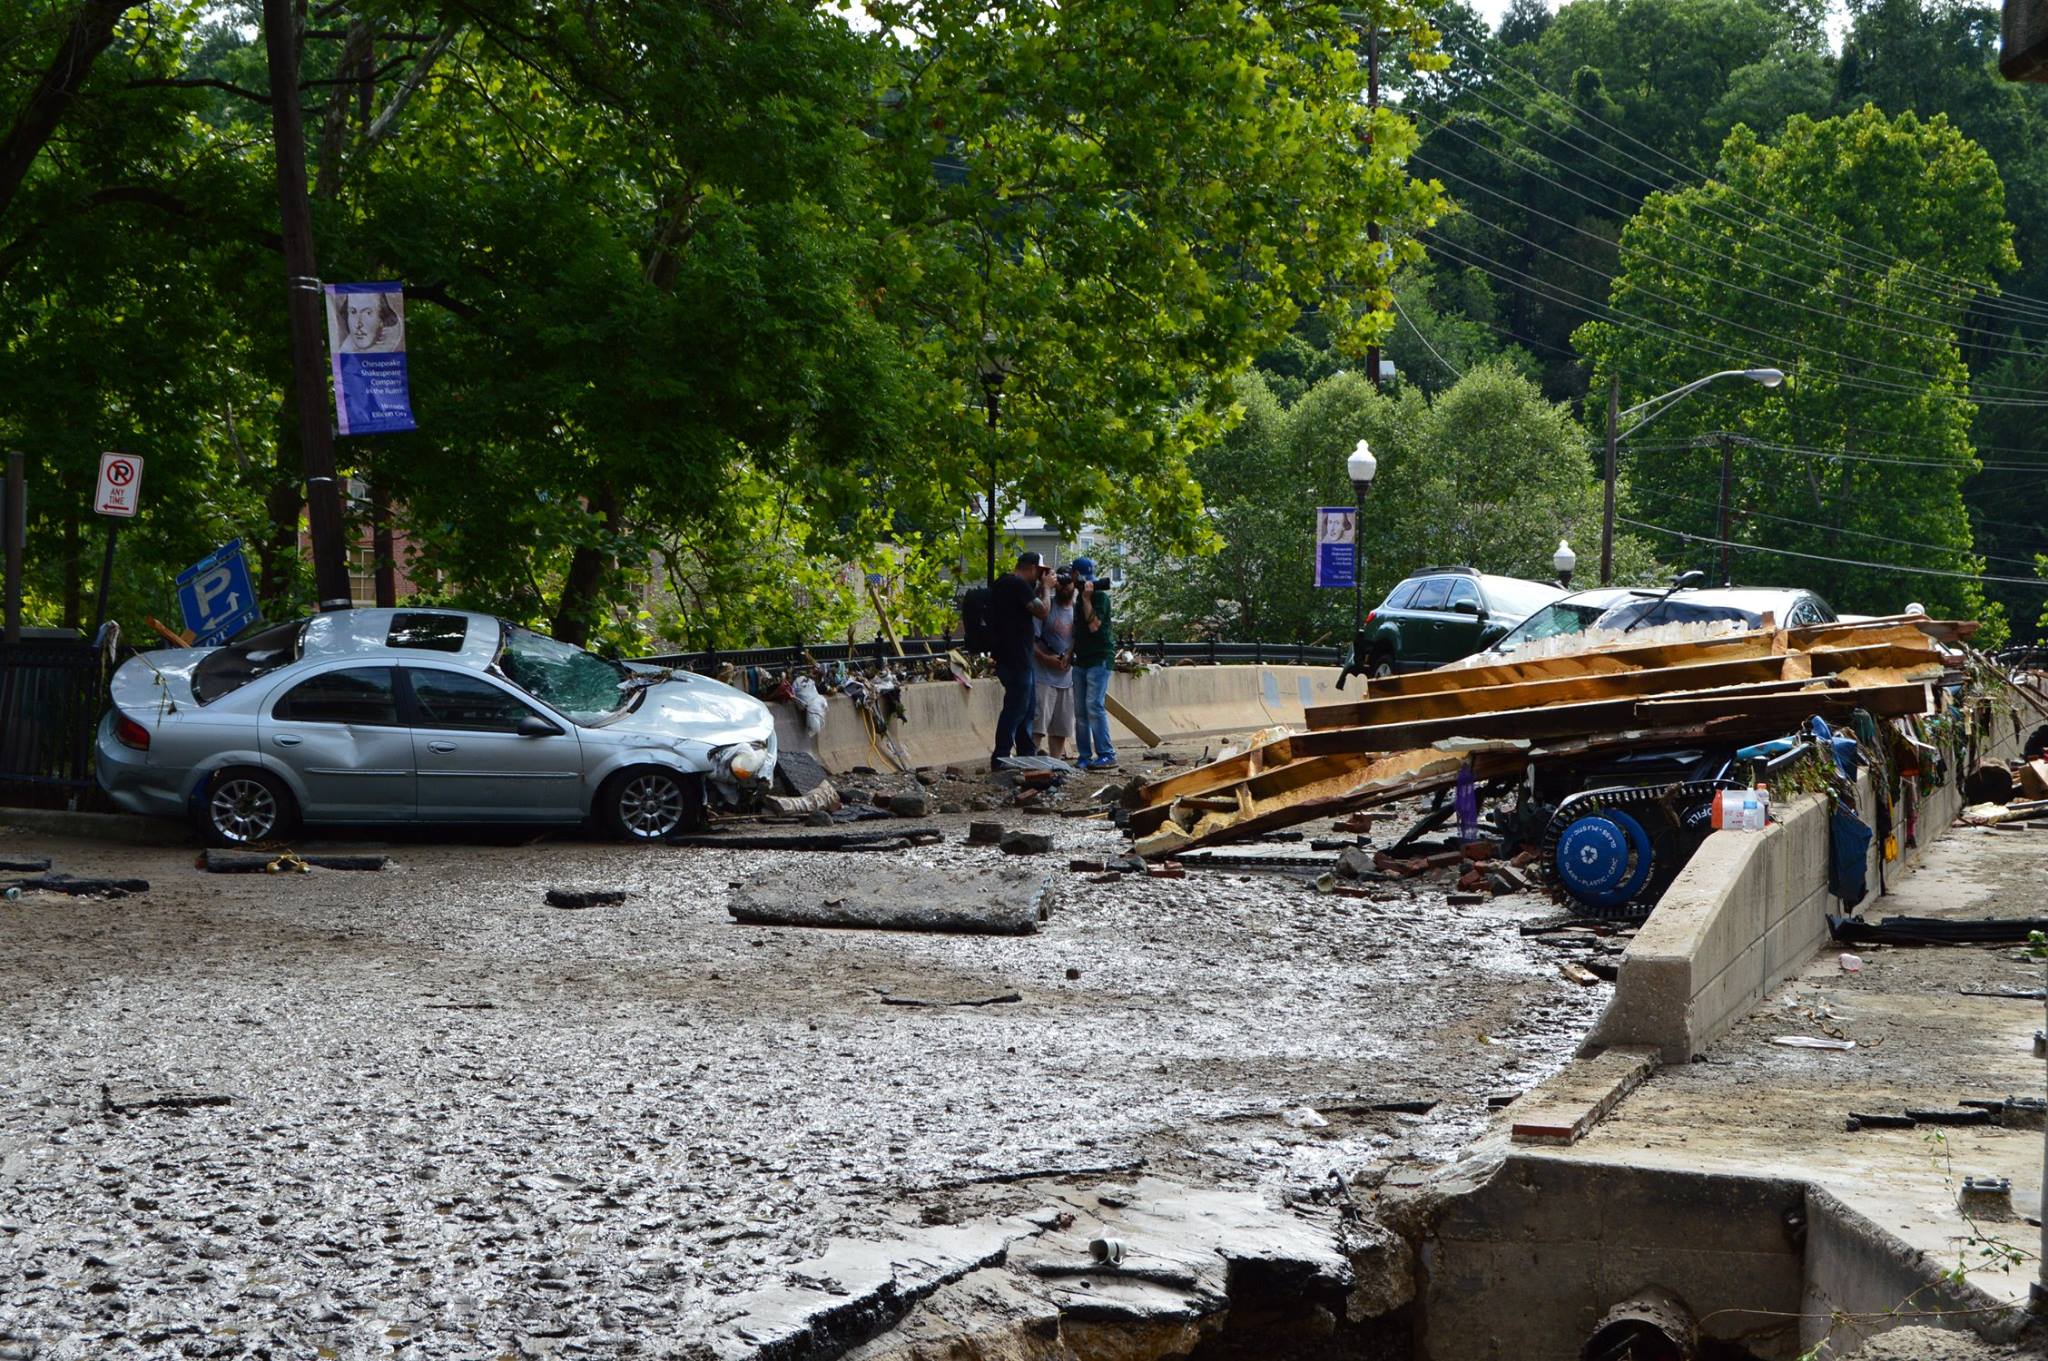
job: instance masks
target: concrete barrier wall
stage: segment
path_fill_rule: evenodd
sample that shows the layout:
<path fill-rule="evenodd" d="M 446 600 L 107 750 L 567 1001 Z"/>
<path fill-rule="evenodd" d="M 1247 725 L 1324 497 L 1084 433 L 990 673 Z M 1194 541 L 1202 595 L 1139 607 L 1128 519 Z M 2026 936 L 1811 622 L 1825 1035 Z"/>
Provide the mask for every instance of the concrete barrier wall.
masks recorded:
<path fill-rule="evenodd" d="M 1879 892 L 1881 845 L 1874 836 L 1866 864 L 1866 895 L 1858 904 L 1844 904 L 1829 891 L 1829 803 L 1823 795 L 1810 795 L 1772 811 L 1779 820 L 1760 832 L 1723 831 L 1711 833 L 1669 888 L 1622 958 L 1614 995 L 1586 1047 L 1645 1045 L 1658 1047 L 1666 1064 L 1689 1062 L 1776 986 L 1796 975 L 1828 941 L 1826 915 L 1856 910 Z M 1959 771 L 1921 801 L 1916 822 L 1917 844 L 1908 848 L 1900 825 L 1901 859 L 1881 867 L 1885 877 L 1892 878 L 1911 867 L 1927 844 L 1946 831 L 1962 808 Z M 1997 715 L 1985 756 L 2003 760 L 2018 754 L 2019 735 L 2008 714 Z M 1858 807 L 1866 823 L 1872 823 L 1873 792 L 1867 771 L 1858 779 Z"/>
<path fill-rule="evenodd" d="M 1802 1287 L 1802 1251 L 1786 1225 L 1787 1212 L 1802 1209 L 1804 1192 L 1796 1182 L 1655 1169 L 1521 1153 L 1511 1155 L 1483 1187 L 1443 1202 L 1418 1253 L 1424 1304 L 1415 1355 L 1426 1361 L 1577 1361 L 1605 1309 L 1649 1286 L 1673 1289 L 1691 1306 L 1705 1336 L 1732 1340 L 1797 1311 Z M 1789 1359 L 1794 1348 L 1748 1336 L 1758 1354 Z"/>
<path fill-rule="evenodd" d="M 1277 724 L 1302 727 L 1305 707 L 1343 699 L 1334 686 L 1340 672 L 1334 667 L 1231 665 L 1165 667 L 1138 674 L 1112 674 L 1111 694 L 1164 737 L 1194 738 L 1250 732 Z M 907 765 L 914 767 L 985 761 L 991 751 L 1003 692 L 993 677 L 975 680 L 971 689 L 952 681 L 919 681 L 902 690 L 904 719 L 890 725 L 890 735 Z M 896 763 L 887 744 L 873 742 L 860 713 L 842 696 L 830 696 L 824 730 L 813 740 L 803 730 L 801 713 L 788 704 L 773 705 L 782 744 L 813 753 L 829 771 L 843 771 L 858 765 L 890 770 Z M 1143 744 L 1112 717 L 1112 738 L 1119 748 L 1143 749 Z"/>

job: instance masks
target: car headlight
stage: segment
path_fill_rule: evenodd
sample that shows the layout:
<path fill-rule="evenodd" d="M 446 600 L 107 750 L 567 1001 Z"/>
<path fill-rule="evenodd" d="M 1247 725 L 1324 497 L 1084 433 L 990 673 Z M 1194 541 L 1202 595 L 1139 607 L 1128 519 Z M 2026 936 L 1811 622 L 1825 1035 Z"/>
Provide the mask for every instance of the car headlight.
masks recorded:
<path fill-rule="evenodd" d="M 713 752 L 714 770 L 716 776 L 736 784 L 743 784 L 772 777 L 776 754 L 768 744 L 751 742 L 720 747 Z"/>

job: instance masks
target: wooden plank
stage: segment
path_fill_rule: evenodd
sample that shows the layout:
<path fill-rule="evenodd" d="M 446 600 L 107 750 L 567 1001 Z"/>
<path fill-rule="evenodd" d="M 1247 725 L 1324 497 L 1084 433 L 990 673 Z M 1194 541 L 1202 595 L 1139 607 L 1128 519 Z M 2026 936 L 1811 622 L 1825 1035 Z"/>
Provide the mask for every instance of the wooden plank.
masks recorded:
<path fill-rule="evenodd" d="M 1412 749 L 1455 738 L 1548 739 L 1637 728 L 1639 701 L 1631 696 L 1566 704 L 1558 704 L 1377 726 L 1318 730 L 1286 739 L 1289 754 L 1299 757 L 1347 751 L 1396 751 Z M 1795 678 L 1683 693 L 1688 697 L 1723 699 L 1738 707 L 1740 699 L 1794 692 L 1815 682 Z"/>
<path fill-rule="evenodd" d="M 1109 715 L 1114 717 L 1149 747 L 1157 747 L 1162 743 L 1159 734 L 1141 720 L 1105 688 L 1104 699 L 1106 709 Z"/>
<path fill-rule="evenodd" d="M 1735 697 L 1713 694 L 1644 700 L 1635 703 L 1635 715 L 1643 721 L 1661 723 L 1702 722 L 1725 716 L 1737 716 L 1756 722 L 1781 722 L 1789 728 L 1811 714 L 1843 718 L 1859 707 L 1879 718 L 1915 716 L 1933 712 L 1932 688 L 1924 682 L 1892 685 L 1809 690 L 1786 694 Z"/>
<path fill-rule="evenodd" d="M 1503 662 L 1480 666 L 1449 667 L 1370 682 L 1366 692 L 1366 699 L 1474 688 L 1575 675 L 1610 674 L 1621 671 L 1771 655 L 1769 637 L 1755 633 L 1746 633 L 1681 643 L 1606 644 L 1595 649 L 1520 662 Z"/>
<path fill-rule="evenodd" d="M 1307 711 L 1310 730 L 1407 722 L 1545 705 L 1714 688 L 1721 686 L 1782 679 L 1805 679 L 1807 672 L 1786 675 L 1787 658 L 1766 656 L 1499 685 L 1318 706 Z"/>
<path fill-rule="evenodd" d="M 1854 668 L 1914 667 L 1932 664 L 1937 667 L 1946 666 L 1944 655 L 1930 645 L 1905 645 L 1895 642 L 1879 642 L 1868 644 L 1816 647 L 1802 654 L 1809 658 L 1816 674 L 1833 674 Z"/>

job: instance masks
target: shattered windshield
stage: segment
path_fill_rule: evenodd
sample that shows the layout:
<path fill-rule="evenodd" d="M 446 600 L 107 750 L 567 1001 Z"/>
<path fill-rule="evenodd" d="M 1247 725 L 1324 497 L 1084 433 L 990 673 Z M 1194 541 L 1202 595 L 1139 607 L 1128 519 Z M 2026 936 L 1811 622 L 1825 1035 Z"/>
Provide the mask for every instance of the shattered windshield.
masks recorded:
<path fill-rule="evenodd" d="M 621 665 L 515 625 L 505 624 L 497 665 L 508 680 L 578 724 L 589 726 L 617 715 L 631 700 L 619 685 L 630 673 Z"/>

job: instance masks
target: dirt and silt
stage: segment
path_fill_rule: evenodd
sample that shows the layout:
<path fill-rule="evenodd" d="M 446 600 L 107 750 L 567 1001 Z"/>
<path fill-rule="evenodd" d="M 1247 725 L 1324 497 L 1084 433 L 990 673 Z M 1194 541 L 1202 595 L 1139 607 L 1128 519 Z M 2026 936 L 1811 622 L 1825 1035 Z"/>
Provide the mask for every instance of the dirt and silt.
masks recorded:
<path fill-rule="evenodd" d="M 1523 1091 L 1566 1061 L 1608 994 L 1562 977 L 1559 951 L 1520 936 L 1517 922 L 1555 909 L 1528 895 L 1451 907 L 1441 877 L 1365 899 L 1319 894 L 1304 879 L 1211 870 L 1098 884 L 1066 862 L 1125 848 L 1106 823 L 1007 812 L 979 815 L 1054 834 L 1055 851 L 1029 859 L 1054 880 L 1052 914 L 1035 936 L 1000 937 L 738 926 L 725 911 L 730 883 L 802 855 L 824 875 L 860 873 L 862 854 L 625 848 L 578 838 L 399 842 L 382 873 L 228 876 L 200 873 L 190 850 L 122 846 L 7 831 L 8 853 L 50 856 L 59 871 L 149 879 L 148 894 L 112 902 L 37 894 L 0 905 L 0 1188 L 0 1357 L 693 1355 L 760 1290 L 791 1284 L 830 1243 L 1023 1213 L 1063 1188 L 1135 1176 L 1255 1190 L 1275 1202 L 1407 1160 L 1443 1160 L 1483 1126 L 1489 1098 Z M 939 816 L 945 843 L 885 853 L 898 863 L 978 867 L 1014 859 L 963 841 L 968 816 Z M 557 911 L 541 895 L 555 885 L 626 888 L 620 906 Z M 1435 1101 L 1426 1115 L 1373 1107 Z"/>

